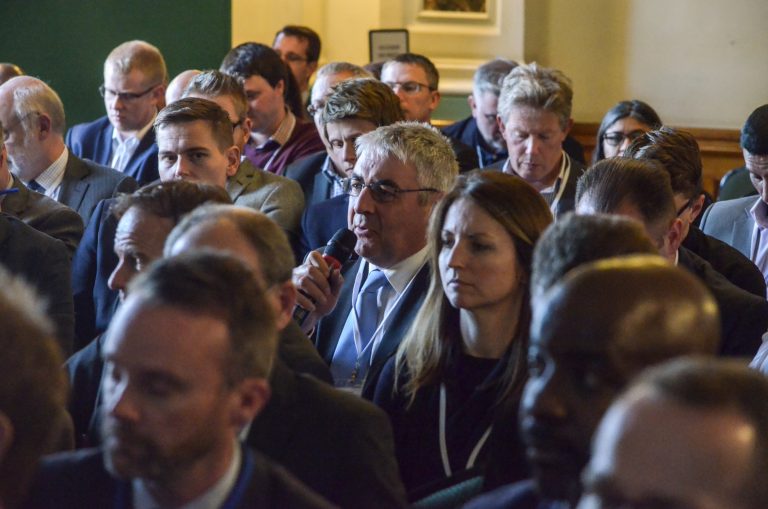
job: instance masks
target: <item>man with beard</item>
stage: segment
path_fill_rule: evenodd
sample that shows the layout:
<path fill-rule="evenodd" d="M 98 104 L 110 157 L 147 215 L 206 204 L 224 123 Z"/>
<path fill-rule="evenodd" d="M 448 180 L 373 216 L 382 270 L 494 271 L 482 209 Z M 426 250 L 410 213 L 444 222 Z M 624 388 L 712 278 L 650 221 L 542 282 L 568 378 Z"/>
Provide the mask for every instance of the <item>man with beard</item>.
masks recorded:
<path fill-rule="evenodd" d="M 264 291 L 245 266 L 228 256 L 209 253 L 199 253 L 161 260 L 133 282 L 128 297 L 110 325 L 104 347 L 105 371 L 101 389 L 103 394 L 102 417 L 103 447 L 55 456 L 43 462 L 30 507 L 330 507 L 324 501 L 266 458 L 238 445 L 237 435 L 261 410 L 270 398 L 269 377 L 277 339 L 275 320 Z"/>

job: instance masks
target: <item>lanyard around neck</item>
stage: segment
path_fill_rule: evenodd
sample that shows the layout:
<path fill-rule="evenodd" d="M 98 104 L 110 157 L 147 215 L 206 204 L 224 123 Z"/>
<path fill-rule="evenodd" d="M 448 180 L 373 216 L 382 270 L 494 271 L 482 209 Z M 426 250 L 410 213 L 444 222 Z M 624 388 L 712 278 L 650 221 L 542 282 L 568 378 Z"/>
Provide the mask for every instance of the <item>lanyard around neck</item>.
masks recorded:
<path fill-rule="evenodd" d="M 446 477 L 452 477 L 452 472 L 448 452 L 446 436 L 446 415 L 447 409 L 445 384 L 441 382 L 440 389 L 439 426 L 439 436 L 441 459 Z M 471 452 L 465 467 L 466 470 L 473 466 L 479 454 L 490 435 L 492 429 L 492 425 L 490 425 L 476 444 Z"/>

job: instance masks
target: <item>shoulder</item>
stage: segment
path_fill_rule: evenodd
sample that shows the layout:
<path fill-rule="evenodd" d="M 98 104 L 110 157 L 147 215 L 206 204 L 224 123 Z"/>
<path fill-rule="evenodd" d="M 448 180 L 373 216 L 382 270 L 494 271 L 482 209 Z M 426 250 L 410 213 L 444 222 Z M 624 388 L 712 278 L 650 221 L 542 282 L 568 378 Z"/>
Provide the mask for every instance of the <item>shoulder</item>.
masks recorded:
<path fill-rule="evenodd" d="M 538 508 L 541 501 L 536 492 L 534 484 L 532 480 L 527 480 L 516 483 L 503 486 L 495 490 L 475 498 L 465 505 L 465 509 L 500 509 L 504 508 L 525 509 L 534 509 Z"/>
<path fill-rule="evenodd" d="M 115 486 L 115 480 L 108 474 L 103 465 L 102 455 L 98 449 L 86 449 L 78 451 L 62 453 L 46 457 L 41 462 L 37 476 L 30 491 L 31 495 L 25 507 L 32 508 L 43 508 L 96 507 L 112 503 Z"/>
<path fill-rule="evenodd" d="M 71 127 L 69 136 L 72 137 L 88 135 L 92 134 L 96 132 L 105 130 L 110 128 L 111 125 L 107 116 L 103 116 L 93 121 L 85 123 L 78 124 Z"/>
<path fill-rule="evenodd" d="M 264 455 L 256 451 L 251 450 L 248 454 L 252 454 L 255 462 L 255 467 L 250 480 L 250 486 L 242 507 L 289 507 L 299 509 L 322 509 L 334 507 L 281 466 L 271 461 Z"/>
<path fill-rule="evenodd" d="M 461 139 L 466 142 L 463 138 L 466 131 L 470 129 L 476 125 L 473 117 L 470 116 L 443 128 L 442 133 L 446 136 Z"/>
<path fill-rule="evenodd" d="M 286 167 L 285 176 L 288 178 L 299 180 L 310 177 L 319 172 L 327 156 L 326 151 L 318 151 L 318 152 L 310 154 L 293 162 Z"/>
<path fill-rule="evenodd" d="M 706 210 L 702 219 L 702 229 L 704 229 L 704 224 L 710 221 L 727 221 L 738 216 L 744 212 L 749 210 L 760 198 L 755 196 L 746 197 L 729 200 L 715 202 Z"/>

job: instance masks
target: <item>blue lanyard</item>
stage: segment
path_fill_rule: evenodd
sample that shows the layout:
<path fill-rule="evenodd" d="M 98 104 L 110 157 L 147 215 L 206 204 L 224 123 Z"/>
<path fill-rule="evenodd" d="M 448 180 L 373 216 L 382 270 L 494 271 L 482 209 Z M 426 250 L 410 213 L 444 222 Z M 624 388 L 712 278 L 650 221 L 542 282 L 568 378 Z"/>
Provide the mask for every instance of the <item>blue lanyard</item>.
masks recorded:
<path fill-rule="evenodd" d="M 236 482 L 229 495 L 222 505 L 220 509 L 235 509 L 240 505 L 248 487 L 249 482 L 253 476 L 255 469 L 255 461 L 253 453 L 245 447 L 242 447 L 243 462 Z M 115 502 L 115 509 L 129 509 L 132 507 L 130 481 L 118 481 L 116 489 Z"/>

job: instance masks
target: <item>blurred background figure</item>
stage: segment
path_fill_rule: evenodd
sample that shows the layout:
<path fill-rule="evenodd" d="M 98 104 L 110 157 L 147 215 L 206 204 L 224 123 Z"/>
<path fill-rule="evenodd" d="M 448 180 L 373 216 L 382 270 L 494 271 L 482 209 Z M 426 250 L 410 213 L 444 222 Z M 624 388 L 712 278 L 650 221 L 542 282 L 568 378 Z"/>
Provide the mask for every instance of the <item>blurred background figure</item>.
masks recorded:
<path fill-rule="evenodd" d="M 592 164 L 609 157 L 614 157 L 622 154 L 633 140 L 646 132 L 662 127 L 662 122 L 655 110 L 645 102 L 638 100 L 620 101 L 608 111 L 603 118 L 597 133 L 597 140 L 592 159 Z"/>

